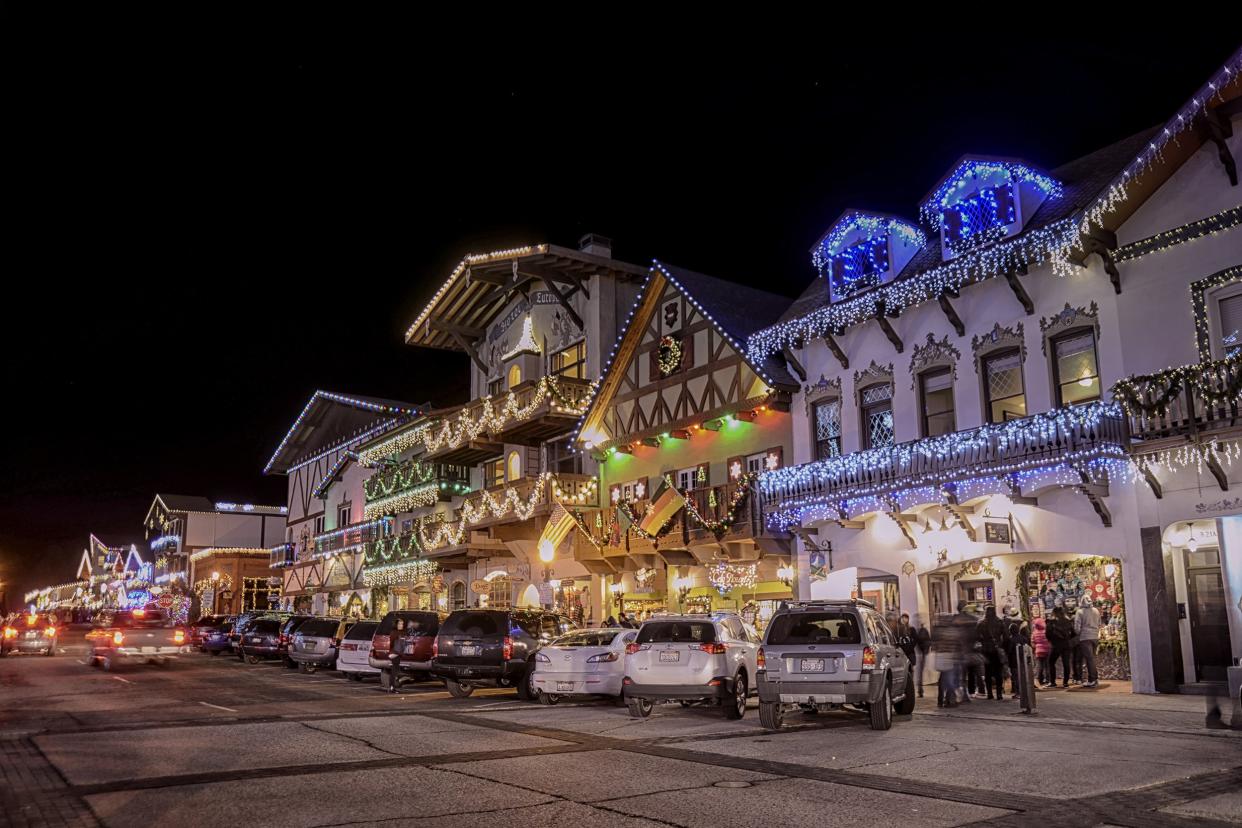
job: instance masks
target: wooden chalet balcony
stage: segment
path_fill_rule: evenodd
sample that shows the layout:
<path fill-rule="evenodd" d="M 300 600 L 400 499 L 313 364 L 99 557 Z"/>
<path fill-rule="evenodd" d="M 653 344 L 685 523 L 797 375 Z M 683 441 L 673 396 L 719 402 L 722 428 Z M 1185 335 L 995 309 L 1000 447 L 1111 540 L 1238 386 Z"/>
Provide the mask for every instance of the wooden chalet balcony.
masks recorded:
<path fill-rule="evenodd" d="M 546 377 L 522 383 L 506 392 L 476 400 L 445 416 L 440 422 L 430 427 L 424 442 L 428 451 L 426 459 L 437 462 L 470 466 L 503 454 L 503 444 L 535 445 L 572 429 L 589 397 L 591 389 L 590 381 L 561 377 Z"/>
<path fill-rule="evenodd" d="M 313 553 L 315 557 L 321 557 L 345 550 L 361 550 L 366 544 L 391 535 L 392 519 L 383 519 L 354 524 L 316 536 L 313 540 Z"/>
<path fill-rule="evenodd" d="M 1135 442 L 1131 450 L 1136 454 L 1149 453 L 1183 444 L 1188 440 L 1196 442 L 1227 436 L 1235 436 L 1239 430 L 1239 397 L 1242 392 L 1242 359 L 1232 358 L 1163 371 L 1155 374 L 1129 377 L 1113 386 L 1113 395 L 1128 413 L 1130 433 Z"/>
<path fill-rule="evenodd" d="M 855 497 L 880 496 L 921 487 L 935 488 L 958 481 L 993 476 L 1007 479 L 1014 495 L 1021 495 L 1017 482 L 1008 476 L 1018 471 L 1067 463 L 1078 467 L 1096 458 L 1124 458 L 1128 441 L 1125 421 L 1118 407 L 1099 402 L 1073 408 L 1066 408 L 950 434 L 845 455 L 769 472 L 760 478 L 760 498 L 765 515 L 806 505 L 836 505 Z"/>
<path fill-rule="evenodd" d="M 290 543 L 286 543 L 269 549 L 270 557 L 269 568 L 283 568 L 297 563 L 296 550 L 294 545 Z"/>
<path fill-rule="evenodd" d="M 370 504 L 407 494 L 428 485 L 436 485 L 439 500 L 448 500 L 455 496 L 459 496 L 469 488 L 469 467 L 444 463 L 431 464 L 412 459 L 390 467 L 368 479 L 364 485 L 366 503 Z"/>

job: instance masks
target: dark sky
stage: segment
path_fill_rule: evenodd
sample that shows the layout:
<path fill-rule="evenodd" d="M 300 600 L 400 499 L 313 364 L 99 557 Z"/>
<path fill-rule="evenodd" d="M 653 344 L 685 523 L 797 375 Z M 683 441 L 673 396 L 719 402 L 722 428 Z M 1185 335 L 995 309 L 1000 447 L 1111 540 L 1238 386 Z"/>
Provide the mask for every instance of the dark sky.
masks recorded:
<path fill-rule="evenodd" d="M 489 38 L 464 29 L 378 21 L 358 32 L 325 18 L 313 29 L 281 23 L 245 44 L 234 35 L 248 26 L 187 20 L 120 20 L 108 17 L 65 28 L 10 20 L 4 25 L 6 168 L 4 355 L 8 444 L 0 471 L 0 579 L 11 584 L 10 600 L 30 587 L 69 580 L 90 531 L 111 543 L 142 541 L 142 518 L 156 490 L 262 503 L 283 503 L 285 480 L 260 471 L 309 395 L 317 388 L 444 404 L 462 397 L 465 358 L 404 347 L 402 330 L 463 253 L 543 240 L 570 246 L 586 231 L 611 236 L 616 257 L 643 264 L 653 257 L 795 296 L 814 277 L 806 250 L 845 205 L 915 215 L 917 201 L 960 154 L 970 151 L 1018 156 L 1048 168 L 1166 119 L 1238 45 L 1227 27 L 1206 27 L 1193 39 L 1042 38 L 1026 57 L 997 50 L 1015 36 L 971 37 L 968 59 L 946 57 L 943 37 L 891 38 L 880 60 L 874 36 L 796 42 L 779 34 L 700 48 L 671 31 L 611 32 L 585 24 L 571 34 L 511 30 Z"/>

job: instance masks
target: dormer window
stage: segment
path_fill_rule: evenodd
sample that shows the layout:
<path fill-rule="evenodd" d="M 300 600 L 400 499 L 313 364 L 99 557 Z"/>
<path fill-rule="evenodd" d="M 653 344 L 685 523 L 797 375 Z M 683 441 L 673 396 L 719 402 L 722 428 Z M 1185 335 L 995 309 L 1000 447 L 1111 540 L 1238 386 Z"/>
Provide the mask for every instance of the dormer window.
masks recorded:
<path fill-rule="evenodd" d="M 1058 182 L 1020 162 L 997 159 L 966 158 L 962 160 L 922 203 L 921 212 L 923 219 L 940 230 L 943 259 L 948 260 L 1018 234 L 1047 198 L 1058 198 L 1063 190 Z"/>
<path fill-rule="evenodd" d="M 825 234 L 812 250 L 812 260 L 818 272 L 827 282 L 832 301 L 840 301 L 892 280 L 926 242 L 925 236 L 914 226 L 897 218 L 847 211 Z"/>

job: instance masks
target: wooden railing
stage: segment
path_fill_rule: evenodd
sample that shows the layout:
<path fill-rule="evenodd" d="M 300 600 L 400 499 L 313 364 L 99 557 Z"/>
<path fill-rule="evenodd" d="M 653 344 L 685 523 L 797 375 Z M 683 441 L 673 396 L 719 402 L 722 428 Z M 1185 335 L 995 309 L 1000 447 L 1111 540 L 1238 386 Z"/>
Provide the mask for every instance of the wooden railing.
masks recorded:
<path fill-rule="evenodd" d="M 995 471 L 997 475 L 1060 460 L 1084 460 L 1102 453 L 1120 457 L 1127 444 L 1126 424 L 1117 407 L 1095 402 L 1084 406 L 1062 409 L 969 430 L 831 458 L 767 473 L 760 480 L 760 499 L 765 510 L 787 507 L 805 501 L 828 502 L 863 495 L 880 494 L 919 485 L 933 486 L 966 476 Z"/>
<path fill-rule="evenodd" d="M 436 483 L 441 490 L 455 495 L 469 489 L 469 468 L 465 466 L 439 463 L 430 464 L 410 459 L 386 469 L 368 479 L 364 485 L 367 503 L 401 494 L 429 483 Z"/>
<path fill-rule="evenodd" d="M 269 568 L 278 568 L 292 565 L 297 562 L 295 546 L 289 542 L 269 549 L 270 557 Z"/>
<path fill-rule="evenodd" d="M 356 548 L 387 536 L 392 533 L 392 518 L 386 518 L 352 525 L 317 536 L 313 540 L 314 556 L 321 556 L 352 547 Z"/>
<path fill-rule="evenodd" d="M 1156 440 L 1169 437 L 1194 437 L 1233 427 L 1239 423 L 1239 395 L 1242 390 L 1242 359 L 1236 357 L 1168 370 L 1154 374 L 1129 377 L 1113 385 L 1113 396 L 1128 411 L 1131 436 L 1137 440 Z"/>
<path fill-rule="evenodd" d="M 473 439 L 496 435 L 520 424 L 555 411 L 577 415 L 589 400 L 592 385 L 589 380 L 554 376 L 524 382 L 507 391 L 472 401 L 455 410 L 444 413 L 440 422 L 430 427 L 425 442 L 429 451 L 433 453 L 455 448 Z"/>

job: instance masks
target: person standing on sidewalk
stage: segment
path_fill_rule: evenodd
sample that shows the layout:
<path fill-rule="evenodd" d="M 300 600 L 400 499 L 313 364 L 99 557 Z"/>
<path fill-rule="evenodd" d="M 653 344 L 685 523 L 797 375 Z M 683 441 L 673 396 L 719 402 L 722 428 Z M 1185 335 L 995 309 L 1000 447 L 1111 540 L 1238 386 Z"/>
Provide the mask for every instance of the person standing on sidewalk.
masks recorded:
<path fill-rule="evenodd" d="M 1037 685 L 1045 687 L 1050 685 L 1053 681 L 1050 660 L 1052 648 L 1046 633 L 1047 624 L 1044 618 L 1038 617 L 1032 620 L 1031 624 L 1032 632 L 1031 636 L 1034 655 L 1038 664 L 1038 672 Z"/>
<path fill-rule="evenodd" d="M 984 619 L 977 625 L 978 637 L 984 659 L 984 684 L 988 701 L 993 699 L 993 689 L 995 686 L 996 700 L 1005 700 L 1003 681 L 1003 667 L 1008 641 L 1005 625 L 998 616 L 995 606 L 989 605 L 986 609 Z"/>
<path fill-rule="evenodd" d="M 922 698 L 924 694 L 924 684 L 925 670 L 932 641 L 931 634 L 919 618 L 917 630 L 915 634 L 916 648 L 916 661 L 915 672 L 918 698 Z"/>
<path fill-rule="evenodd" d="M 1050 661 L 1050 686 L 1056 686 L 1056 666 L 1058 659 L 1061 663 L 1063 676 L 1063 687 L 1068 687 L 1070 679 L 1071 651 L 1071 642 L 1073 638 L 1073 624 L 1065 616 L 1064 608 L 1057 606 L 1053 612 L 1053 617 L 1048 625 L 1047 634 L 1052 649 Z"/>
<path fill-rule="evenodd" d="M 1086 669 L 1086 682 L 1082 685 L 1087 688 L 1094 688 L 1098 686 L 1098 676 L 1096 658 L 1101 620 L 1100 612 L 1094 606 L 1090 598 L 1084 598 L 1074 618 L 1074 630 L 1079 642 L 1078 646 Z"/>

